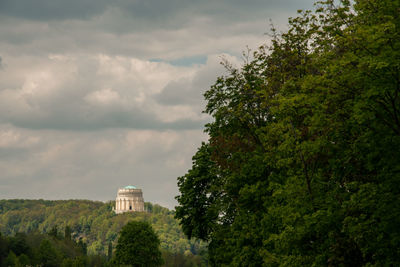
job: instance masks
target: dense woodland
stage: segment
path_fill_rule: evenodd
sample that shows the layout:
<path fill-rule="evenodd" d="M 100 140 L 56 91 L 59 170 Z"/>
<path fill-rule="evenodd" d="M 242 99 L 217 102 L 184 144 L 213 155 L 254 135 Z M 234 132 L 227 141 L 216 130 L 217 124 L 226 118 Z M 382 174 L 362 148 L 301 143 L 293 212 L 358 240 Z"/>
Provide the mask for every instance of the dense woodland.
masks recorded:
<path fill-rule="evenodd" d="M 218 78 L 216 82 L 205 94 L 207 104 L 205 112 L 214 118 L 206 127 L 209 138 L 194 155 L 192 168 L 178 180 L 180 191 L 176 213 L 187 236 L 200 238 L 209 242 L 209 260 L 213 266 L 400 266 L 400 0 L 377 0 L 333 1 L 329 0 L 316 4 L 316 11 L 299 11 L 299 16 L 289 20 L 288 30 L 282 33 L 272 27 L 270 34 L 273 41 L 254 52 L 244 53 L 244 65 L 238 68 L 225 61 L 228 74 Z"/>
<path fill-rule="evenodd" d="M 108 264 L 111 256 L 115 250 L 120 231 L 129 221 L 142 221 L 150 224 L 160 240 L 160 246 L 165 264 L 164 266 L 202 266 L 206 264 L 205 258 L 206 250 L 205 243 L 190 241 L 185 237 L 177 221 L 174 217 L 174 212 L 160 206 L 149 203 L 145 203 L 146 212 L 127 213 L 116 215 L 112 210 L 114 202 L 107 203 L 84 200 L 62 200 L 58 201 L 38 200 L 0 200 L 0 231 L 2 235 L 0 242 L 0 266 L 8 266 L 6 262 L 18 262 L 22 264 L 28 259 L 31 264 L 43 263 L 42 251 L 47 250 L 53 255 L 48 258 L 55 258 L 52 266 L 59 266 L 64 262 L 66 267 L 76 263 L 80 266 L 99 266 Z"/>

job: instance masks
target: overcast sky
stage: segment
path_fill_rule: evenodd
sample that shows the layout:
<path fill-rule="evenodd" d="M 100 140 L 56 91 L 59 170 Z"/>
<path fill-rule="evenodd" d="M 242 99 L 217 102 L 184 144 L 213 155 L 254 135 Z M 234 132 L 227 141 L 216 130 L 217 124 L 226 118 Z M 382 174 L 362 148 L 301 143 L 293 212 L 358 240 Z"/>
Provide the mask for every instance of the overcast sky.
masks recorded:
<path fill-rule="evenodd" d="M 288 17 L 296 15 L 296 9 L 311 9 L 313 0 L 186 0 L 0 0 L 0 198 L 88 199 L 105 201 L 115 199 L 118 187 L 134 185 L 142 189 L 145 200 L 171 208 L 176 205 L 175 197 L 178 193 L 176 178 L 185 174 L 191 166 L 191 159 L 198 146 L 208 138 L 203 132 L 203 124 L 210 119 L 201 112 L 204 108 L 203 94 L 224 70 L 219 63 L 223 56 L 235 65 L 241 65 L 241 52 L 248 47 L 254 49 L 268 41 L 269 18 L 280 31 L 286 28 Z"/>

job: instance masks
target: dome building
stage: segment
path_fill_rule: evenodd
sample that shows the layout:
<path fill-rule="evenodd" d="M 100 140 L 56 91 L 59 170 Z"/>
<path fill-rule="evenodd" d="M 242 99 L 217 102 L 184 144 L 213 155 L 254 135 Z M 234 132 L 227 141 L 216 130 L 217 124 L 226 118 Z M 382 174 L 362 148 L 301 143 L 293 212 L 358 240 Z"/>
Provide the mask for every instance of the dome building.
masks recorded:
<path fill-rule="evenodd" d="M 125 187 L 118 190 L 115 207 L 115 213 L 117 214 L 126 212 L 143 211 L 144 211 L 144 201 L 142 191 L 141 189 L 138 189 L 134 186 L 125 186 Z"/>

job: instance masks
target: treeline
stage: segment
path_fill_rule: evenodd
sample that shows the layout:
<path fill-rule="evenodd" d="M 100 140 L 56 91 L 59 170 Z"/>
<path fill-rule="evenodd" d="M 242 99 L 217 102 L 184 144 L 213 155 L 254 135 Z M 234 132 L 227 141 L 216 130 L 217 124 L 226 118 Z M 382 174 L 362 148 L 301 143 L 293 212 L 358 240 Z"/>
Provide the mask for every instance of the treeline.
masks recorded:
<path fill-rule="evenodd" d="M 36 232 L 32 232 L 28 234 L 24 233 L 18 233 L 13 236 L 4 236 L 0 235 L 0 267 L 6 267 L 13 266 L 17 267 L 30 266 L 61 266 L 65 267 L 74 266 L 108 266 L 109 258 L 104 255 L 87 255 L 86 246 L 81 240 L 76 242 L 67 237 L 61 237 L 58 235 L 55 236 L 53 232 L 48 235 Z"/>
<path fill-rule="evenodd" d="M 57 201 L 41 200 L 15 200 L 0 200 L 0 230 L 4 238 L 14 238 L 20 235 L 24 235 L 39 241 L 50 235 L 54 238 L 49 240 L 55 248 L 63 240 L 70 236 L 73 244 L 79 244 L 85 247 L 85 252 L 84 256 L 89 255 L 85 266 L 90 266 L 91 257 L 98 259 L 104 259 L 108 254 L 110 245 L 113 251 L 116 245 L 119 233 L 123 226 L 133 220 L 148 222 L 155 231 L 160 240 L 165 266 L 201 266 L 205 265 L 206 243 L 188 240 L 184 235 L 177 221 L 174 217 L 174 212 L 160 206 L 149 203 L 145 203 L 146 212 L 125 213 L 117 215 L 113 212 L 114 202 L 107 203 L 85 200 L 61 200 Z M 41 242 L 37 241 L 34 247 L 39 247 Z M 19 253 L 12 252 L 19 257 Z"/>
<path fill-rule="evenodd" d="M 270 34 L 272 41 L 253 53 L 244 53 L 244 65 L 238 68 L 224 61 L 228 74 L 218 78 L 216 82 L 205 94 L 207 102 L 205 112 L 213 117 L 213 121 L 205 126 L 210 139 L 200 147 L 193 158 L 193 165 L 186 175 L 177 179 L 180 191 L 176 213 L 187 236 L 209 241 L 209 259 L 213 266 L 400 266 L 400 21 L 400 0 L 395 0 L 318 1 L 315 11 L 301 11 L 298 17 L 289 20 L 288 30 L 281 33 L 272 27 Z"/>

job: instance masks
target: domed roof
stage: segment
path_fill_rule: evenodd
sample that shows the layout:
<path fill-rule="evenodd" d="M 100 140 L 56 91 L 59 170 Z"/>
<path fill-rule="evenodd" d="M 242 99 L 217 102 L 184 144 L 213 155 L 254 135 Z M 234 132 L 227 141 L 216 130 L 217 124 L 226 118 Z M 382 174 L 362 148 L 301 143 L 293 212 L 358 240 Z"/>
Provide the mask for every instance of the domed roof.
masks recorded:
<path fill-rule="evenodd" d="M 138 189 L 134 186 L 130 185 L 126 186 L 125 185 L 124 189 Z"/>

